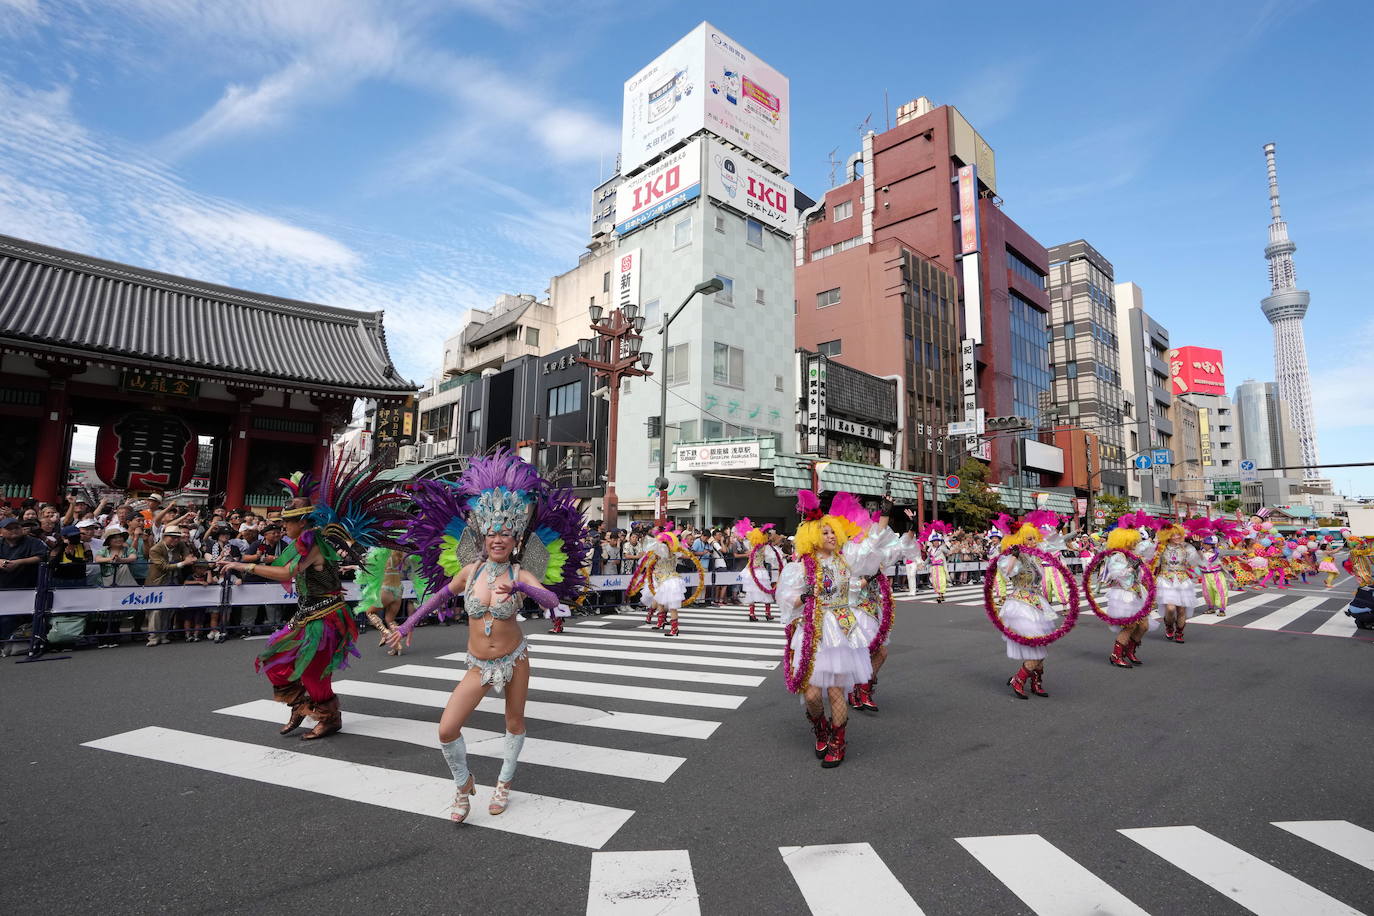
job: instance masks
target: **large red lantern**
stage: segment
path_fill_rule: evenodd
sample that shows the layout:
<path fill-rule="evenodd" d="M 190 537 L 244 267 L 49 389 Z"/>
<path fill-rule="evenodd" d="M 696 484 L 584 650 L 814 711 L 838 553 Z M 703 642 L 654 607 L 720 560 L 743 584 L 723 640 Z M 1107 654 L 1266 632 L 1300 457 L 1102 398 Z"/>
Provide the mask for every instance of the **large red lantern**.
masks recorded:
<path fill-rule="evenodd" d="M 193 429 L 175 414 L 159 411 L 133 411 L 101 426 L 96 441 L 95 468 L 98 477 L 109 487 L 126 490 L 156 490 L 179 489 L 188 483 L 195 470 L 198 446 L 198 439 Z"/>

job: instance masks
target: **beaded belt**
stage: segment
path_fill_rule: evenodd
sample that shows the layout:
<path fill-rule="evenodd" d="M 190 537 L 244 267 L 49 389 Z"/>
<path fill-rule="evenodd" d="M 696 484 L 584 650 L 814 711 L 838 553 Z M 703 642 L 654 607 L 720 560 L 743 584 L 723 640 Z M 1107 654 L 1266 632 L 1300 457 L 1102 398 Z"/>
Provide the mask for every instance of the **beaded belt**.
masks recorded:
<path fill-rule="evenodd" d="M 327 616 L 344 606 L 342 593 L 333 593 L 308 602 L 301 602 L 297 611 L 288 623 L 288 628 L 303 626 L 309 623 Z"/>

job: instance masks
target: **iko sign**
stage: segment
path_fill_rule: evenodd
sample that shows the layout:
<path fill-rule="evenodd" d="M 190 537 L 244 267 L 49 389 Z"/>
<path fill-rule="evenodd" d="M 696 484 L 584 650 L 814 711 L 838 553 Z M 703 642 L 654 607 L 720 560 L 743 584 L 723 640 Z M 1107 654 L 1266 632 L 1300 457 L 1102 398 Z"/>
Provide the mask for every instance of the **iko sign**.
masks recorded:
<path fill-rule="evenodd" d="M 717 470 L 755 469 L 760 467 L 761 459 L 761 448 L 758 442 L 724 443 L 716 445 L 686 446 L 676 446 L 675 451 L 675 470 L 679 472 Z"/>
<path fill-rule="evenodd" d="M 707 147 L 707 194 L 720 202 L 741 210 L 763 223 L 791 234 L 793 221 L 791 207 L 793 192 L 789 183 L 718 142 L 709 141 Z"/>
<path fill-rule="evenodd" d="M 784 173 L 789 172 L 789 85 L 787 79 L 705 21 L 624 83 L 621 153 L 623 172 L 628 173 L 701 129 L 709 130 Z"/>
<path fill-rule="evenodd" d="M 1253 483 L 1259 481 L 1259 476 L 1257 466 L 1255 461 L 1250 459 L 1244 459 L 1239 462 L 1240 482 L 1245 483 Z"/>
<path fill-rule="evenodd" d="M 699 197 L 701 190 L 700 159 L 701 141 L 698 140 L 671 154 L 650 168 L 627 179 L 616 188 L 615 214 L 617 219 L 616 232 L 623 235 L 635 230 L 668 212 Z"/>

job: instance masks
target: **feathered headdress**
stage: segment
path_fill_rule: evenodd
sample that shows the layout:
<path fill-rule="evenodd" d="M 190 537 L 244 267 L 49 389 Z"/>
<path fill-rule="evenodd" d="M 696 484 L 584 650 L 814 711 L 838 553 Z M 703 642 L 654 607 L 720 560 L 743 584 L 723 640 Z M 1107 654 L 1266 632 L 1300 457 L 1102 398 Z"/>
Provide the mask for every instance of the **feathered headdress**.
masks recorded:
<path fill-rule="evenodd" d="M 853 494 L 848 492 L 838 492 L 832 500 L 828 515 L 844 518 L 852 523 L 856 529 L 865 530 L 873 521 L 871 514 Z"/>
<path fill-rule="evenodd" d="M 1210 519 L 1198 517 L 1185 520 L 1184 527 L 1187 537 L 1199 539 L 1213 535 L 1215 530 L 1212 522 Z"/>
<path fill-rule="evenodd" d="M 1037 509 L 1027 514 L 1023 519 L 1021 523 L 1032 525 L 1038 529 L 1049 528 L 1057 528 L 1061 521 L 1061 516 L 1049 509 Z"/>
<path fill-rule="evenodd" d="M 378 464 L 365 464 L 359 459 L 334 457 L 318 481 L 308 474 L 298 473 L 280 481 L 292 499 L 310 499 L 311 505 L 285 508 L 281 516 L 286 519 L 301 519 L 308 526 L 295 545 L 297 555 L 304 556 L 314 545 L 316 532 L 322 535 L 338 550 L 349 554 L 361 563 L 363 552 L 372 547 L 398 549 L 410 518 L 405 497 L 394 490 L 392 483 L 378 478 L 383 468 Z"/>
<path fill-rule="evenodd" d="M 810 490 L 799 490 L 797 496 L 797 508 L 804 521 L 815 521 L 821 519 L 824 514 L 820 507 L 820 500 L 818 495 Z"/>
<path fill-rule="evenodd" d="M 774 527 L 771 523 L 765 525 L 761 528 L 754 526 L 753 522 L 747 517 L 742 517 L 734 527 L 736 535 L 754 547 L 767 542 L 768 538 L 767 531 Z"/>
<path fill-rule="evenodd" d="M 938 536 L 940 540 L 944 540 L 946 536 L 952 532 L 952 527 L 949 523 L 942 521 L 933 521 L 924 525 L 918 537 L 919 541 L 926 542 L 931 540 L 933 536 Z"/>
<path fill-rule="evenodd" d="M 992 522 L 992 527 L 1001 533 L 1004 537 L 1009 536 L 1012 532 L 1012 520 L 1009 514 L 1002 512 L 995 517 Z"/>
<path fill-rule="evenodd" d="M 419 479 L 411 484 L 418 516 L 411 525 L 408 540 L 419 553 L 423 575 L 428 579 L 452 578 L 464 567 L 482 557 L 483 536 L 499 533 L 526 538 L 521 553 L 521 565 L 564 601 L 573 601 L 585 583 L 582 571 L 587 552 L 585 520 L 569 490 L 551 490 L 531 465 L 507 450 L 498 450 L 487 456 L 473 458 L 457 483 Z"/>
<path fill-rule="evenodd" d="M 794 548 L 798 554 L 809 554 L 820 548 L 823 538 L 823 529 L 829 526 L 836 536 L 838 546 L 842 547 L 849 539 L 860 536 L 864 529 L 844 514 L 837 514 L 834 509 L 828 513 L 821 511 L 819 497 L 811 491 L 803 490 L 798 492 L 798 507 L 804 520 L 798 527 L 794 540 Z M 831 506 L 838 505 L 841 511 L 853 512 L 853 505 L 857 505 L 857 500 L 849 493 L 836 493 Z M 864 513 L 865 525 L 868 516 Z"/>

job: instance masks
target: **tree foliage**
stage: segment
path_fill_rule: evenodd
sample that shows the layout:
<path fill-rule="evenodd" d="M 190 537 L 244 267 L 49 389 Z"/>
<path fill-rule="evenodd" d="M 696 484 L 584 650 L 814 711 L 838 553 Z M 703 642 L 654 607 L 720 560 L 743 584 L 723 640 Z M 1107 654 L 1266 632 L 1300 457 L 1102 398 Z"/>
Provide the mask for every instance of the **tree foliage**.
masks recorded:
<path fill-rule="evenodd" d="M 1224 513 L 1228 514 L 1233 513 L 1241 507 L 1241 503 L 1240 499 L 1234 497 L 1223 500 L 1220 504 L 1220 510 Z"/>
<path fill-rule="evenodd" d="M 960 492 L 949 500 L 946 505 L 954 524 L 970 531 L 984 531 L 989 527 L 993 518 L 999 513 L 1007 511 L 999 496 L 987 486 L 987 467 L 980 461 L 974 458 L 967 458 L 957 471 L 961 481 Z"/>
<path fill-rule="evenodd" d="M 1119 517 L 1131 511 L 1130 500 L 1126 497 L 1105 493 L 1096 495 L 1095 506 L 1105 512 L 1105 517 L 1103 525 L 1108 527 L 1115 524 Z"/>

